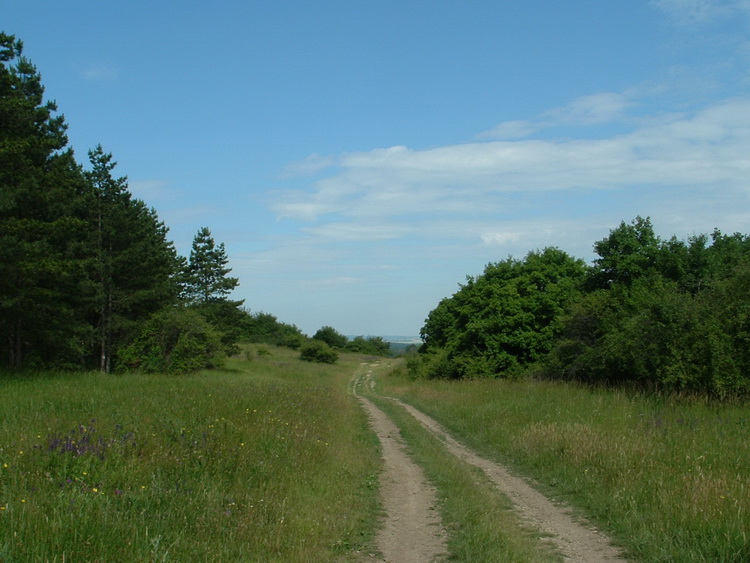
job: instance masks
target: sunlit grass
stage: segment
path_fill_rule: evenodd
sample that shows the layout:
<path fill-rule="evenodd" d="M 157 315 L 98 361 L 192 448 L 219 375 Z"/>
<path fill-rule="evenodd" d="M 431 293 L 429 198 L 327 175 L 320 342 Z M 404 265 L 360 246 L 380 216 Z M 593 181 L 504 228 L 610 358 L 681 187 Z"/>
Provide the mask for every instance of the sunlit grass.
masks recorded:
<path fill-rule="evenodd" d="M 379 378 L 382 393 L 401 397 L 428 413 L 481 453 L 515 467 L 522 473 L 534 477 L 549 494 L 567 500 L 605 528 L 640 561 L 750 561 L 750 440 L 750 409 L 745 405 L 722 405 L 699 399 L 669 398 L 550 382 L 526 381 L 415 382 L 396 376 Z"/>
<path fill-rule="evenodd" d="M 184 376 L 108 376 L 97 374 L 46 374 L 35 377 L 0 379 L 0 560 L 43 561 L 196 561 L 325 561 L 354 558 L 357 549 L 369 544 L 377 511 L 378 448 L 363 413 L 346 389 L 355 363 L 325 367 L 299 362 L 295 353 L 271 347 L 270 354 L 230 362 L 227 371 Z"/>

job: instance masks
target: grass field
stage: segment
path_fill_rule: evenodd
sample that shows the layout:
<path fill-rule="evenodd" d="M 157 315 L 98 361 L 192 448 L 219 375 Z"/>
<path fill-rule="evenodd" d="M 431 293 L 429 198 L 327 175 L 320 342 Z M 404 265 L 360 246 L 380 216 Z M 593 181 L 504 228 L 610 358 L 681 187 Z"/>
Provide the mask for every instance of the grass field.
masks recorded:
<path fill-rule="evenodd" d="M 545 493 L 568 502 L 597 522 L 627 548 L 630 556 L 639 561 L 750 561 L 750 408 L 745 405 L 722 405 L 699 399 L 673 398 L 622 391 L 598 390 L 576 385 L 534 381 L 413 381 L 397 374 L 379 378 L 379 391 L 386 395 L 398 396 L 437 419 L 474 449 L 536 479 Z"/>
<path fill-rule="evenodd" d="M 378 447 L 363 413 L 345 389 L 358 361 L 344 357 L 337 366 L 321 366 L 298 361 L 296 352 L 272 348 L 270 355 L 257 355 L 251 348 L 245 360 L 231 360 L 227 370 L 186 376 L 115 376 L 96 374 L 39 374 L 22 378 L 0 377 L 0 561 L 329 561 L 353 559 L 357 549 L 370 545 L 379 508 L 377 503 Z"/>
<path fill-rule="evenodd" d="M 269 347 L 266 355 L 251 347 L 245 359 L 232 359 L 226 370 L 185 376 L 109 376 L 89 373 L 0 376 L 0 561 L 350 561 L 371 551 L 378 514 L 379 447 L 364 414 L 346 388 L 362 358 L 344 353 L 336 366 L 301 363 L 296 352 Z M 740 404 L 722 405 L 699 399 L 674 398 L 538 381 L 411 381 L 397 371 L 378 375 L 378 392 L 407 400 L 441 422 L 472 448 L 534 478 L 546 494 L 566 501 L 597 522 L 639 561 L 748 561 L 750 520 L 750 407 Z M 484 476 L 451 457 L 404 412 L 381 399 L 441 496 L 440 508 L 448 531 L 452 561 L 539 560 L 549 557 L 515 519 L 506 500 L 492 493 Z"/>

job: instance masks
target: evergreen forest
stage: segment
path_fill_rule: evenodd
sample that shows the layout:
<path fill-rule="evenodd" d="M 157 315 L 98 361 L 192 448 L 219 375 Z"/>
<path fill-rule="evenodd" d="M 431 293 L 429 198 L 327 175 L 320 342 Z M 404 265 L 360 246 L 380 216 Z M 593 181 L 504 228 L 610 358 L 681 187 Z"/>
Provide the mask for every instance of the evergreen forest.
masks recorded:
<path fill-rule="evenodd" d="M 269 340 L 282 343 L 302 333 L 268 315 L 251 314 L 229 296 L 240 282 L 231 276 L 224 243 L 217 244 L 206 226 L 197 231 L 189 257 L 179 256 L 155 210 L 130 194 L 127 177 L 118 175 L 114 158 L 99 145 L 88 151 L 86 166 L 78 163 L 66 135 L 67 124 L 54 102 L 45 100 L 41 77 L 34 65 L 24 57 L 22 41 L 0 32 L 0 278 L 0 363 L 10 369 L 95 369 L 107 372 L 135 369 L 142 371 L 181 372 L 219 366 L 227 355 L 237 351 L 236 342 L 265 330 Z"/>

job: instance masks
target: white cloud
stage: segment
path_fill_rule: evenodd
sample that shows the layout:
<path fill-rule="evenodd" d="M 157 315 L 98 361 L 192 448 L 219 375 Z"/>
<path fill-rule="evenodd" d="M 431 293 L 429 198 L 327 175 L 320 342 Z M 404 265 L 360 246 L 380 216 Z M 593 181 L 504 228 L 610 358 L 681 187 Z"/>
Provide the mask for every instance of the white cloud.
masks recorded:
<path fill-rule="evenodd" d="M 632 185 L 674 186 L 721 185 L 726 189 L 745 187 L 750 167 L 750 100 L 737 99 L 724 102 L 691 115 L 676 114 L 642 121 L 638 128 L 626 134 L 603 139 L 498 141 L 453 145 L 423 150 L 395 147 L 345 155 L 340 158 L 338 174 L 315 183 L 311 192 L 296 192 L 293 198 L 280 198 L 274 207 L 281 216 L 314 221 L 326 214 L 375 219 L 414 214 L 421 216 L 437 213 L 480 213 L 494 210 L 502 194 L 584 189 L 595 190 Z"/>
<path fill-rule="evenodd" d="M 311 183 L 309 189 L 278 193 L 273 207 L 278 215 L 296 224 L 303 239 L 271 258 L 274 262 L 285 254 L 295 256 L 293 277 L 300 281 L 351 277 L 352 264 L 399 264 L 412 269 L 415 251 L 424 264 L 451 262 L 460 281 L 462 274 L 479 272 L 481 264 L 511 255 L 519 257 L 536 248 L 555 245 L 576 256 L 591 259 L 591 246 L 620 221 L 648 214 L 671 234 L 681 236 L 714 230 L 743 231 L 750 218 L 750 181 L 750 99 L 730 99 L 693 113 L 663 114 L 631 121 L 631 131 L 603 138 L 473 142 L 418 150 L 400 146 L 339 155 L 329 176 Z M 262 269 L 274 276 L 274 266 Z"/>
<path fill-rule="evenodd" d="M 152 201 L 155 199 L 172 199 L 177 195 L 175 190 L 170 189 L 171 181 L 160 179 L 148 179 L 144 180 L 128 181 L 129 190 L 138 197 L 147 201 Z"/>
<path fill-rule="evenodd" d="M 503 122 L 488 130 L 477 135 L 478 140 L 492 139 L 497 140 L 509 140 L 525 138 L 539 131 L 562 126 L 587 126 L 607 123 L 620 120 L 625 116 L 625 112 L 634 105 L 631 98 L 635 92 L 626 93 L 604 92 L 580 97 L 563 106 L 549 110 L 531 120 L 515 120 Z"/>
<path fill-rule="evenodd" d="M 356 284 L 362 281 L 360 278 L 349 276 L 337 276 L 337 277 L 308 281 L 305 282 L 305 286 L 320 287 L 320 286 L 327 287 L 336 287 Z"/>
<path fill-rule="evenodd" d="M 335 157 L 331 156 L 323 156 L 315 153 L 310 155 L 302 161 L 293 162 L 286 167 L 282 173 L 282 178 L 290 178 L 302 176 L 308 176 L 313 175 L 330 167 L 335 164 Z"/>
<path fill-rule="evenodd" d="M 750 14 L 750 2 L 746 0 L 652 0 L 652 5 L 661 10 L 681 24 L 701 24 L 711 22 L 740 14 Z"/>
<path fill-rule="evenodd" d="M 93 65 L 83 69 L 80 74 L 88 81 L 109 83 L 117 81 L 119 78 L 119 70 L 111 65 L 101 64 L 97 65 Z"/>
<path fill-rule="evenodd" d="M 481 239 L 484 244 L 490 246 L 503 246 L 511 242 L 515 242 L 519 240 L 521 236 L 519 232 L 489 232 L 481 234 Z"/>
<path fill-rule="evenodd" d="M 529 121 L 517 120 L 503 122 L 488 130 L 477 135 L 477 139 L 486 139 L 507 140 L 518 139 L 527 137 L 540 129 L 540 125 Z"/>
<path fill-rule="evenodd" d="M 358 241 L 369 242 L 380 241 L 399 238 L 408 234 L 410 230 L 409 228 L 401 225 L 387 224 L 363 224 L 356 222 L 349 222 L 345 223 L 333 222 L 316 227 L 304 229 L 304 232 L 314 235 L 325 241 L 334 242 L 353 242 Z"/>
<path fill-rule="evenodd" d="M 633 103 L 626 94 L 610 92 L 604 92 L 580 97 L 565 106 L 548 111 L 540 117 L 544 125 L 551 126 L 562 124 L 589 125 L 609 122 L 622 117 L 624 113 Z"/>

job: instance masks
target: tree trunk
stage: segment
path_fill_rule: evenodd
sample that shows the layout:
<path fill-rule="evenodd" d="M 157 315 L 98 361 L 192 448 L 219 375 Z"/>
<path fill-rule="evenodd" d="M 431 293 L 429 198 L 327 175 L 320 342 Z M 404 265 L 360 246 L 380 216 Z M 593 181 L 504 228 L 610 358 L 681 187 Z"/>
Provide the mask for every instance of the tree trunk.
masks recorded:
<path fill-rule="evenodd" d="M 14 328 L 9 336 L 8 363 L 9 367 L 14 368 L 19 368 L 22 364 L 22 327 L 20 319 L 16 319 Z"/>

